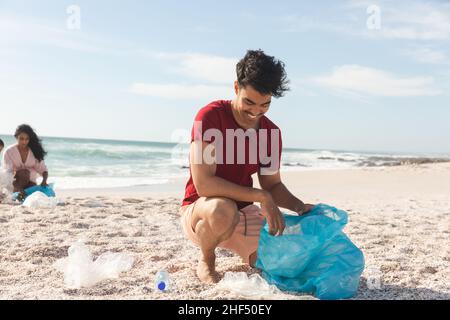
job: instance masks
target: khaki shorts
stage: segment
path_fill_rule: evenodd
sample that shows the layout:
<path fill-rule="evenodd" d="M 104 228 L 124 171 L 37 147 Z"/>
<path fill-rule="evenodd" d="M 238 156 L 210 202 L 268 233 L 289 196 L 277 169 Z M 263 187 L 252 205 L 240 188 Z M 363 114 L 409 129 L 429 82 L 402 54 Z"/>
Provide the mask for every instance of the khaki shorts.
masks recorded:
<path fill-rule="evenodd" d="M 241 257 L 243 262 L 248 264 L 250 255 L 256 251 L 257 251 L 260 231 L 264 222 L 264 217 L 261 213 L 261 209 L 257 206 L 252 204 L 245 207 L 239 211 L 240 219 L 232 235 L 226 240 L 218 244 L 218 247 L 224 248 L 232 251 L 236 253 Z M 191 204 L 182 206 L 179 211 L 181 218 L 181 223 L 183 231 L 186 237 L 194 243 L 195 245 L 200 246 L 199 239 L 192 225 L 192 215 L 196 202 Z"/>

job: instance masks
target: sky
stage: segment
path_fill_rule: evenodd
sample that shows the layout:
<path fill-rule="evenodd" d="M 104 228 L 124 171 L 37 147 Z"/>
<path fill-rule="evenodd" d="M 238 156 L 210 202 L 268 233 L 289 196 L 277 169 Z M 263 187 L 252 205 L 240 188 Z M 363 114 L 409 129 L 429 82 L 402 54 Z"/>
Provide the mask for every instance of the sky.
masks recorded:
<path fill-rule="evenodd" d="M 12 134 L 19 123 L 30 123 L 41 136 L 180 142 L 188 135 L 196 112 L 211 101 L 234 98 L 235 63 L 250 49 L 261 49 L 285 63 L 291 89 L 284 98 L 274 99 L 267 116 L 281 128 L 284 146 L 297 148 L 428 153 L 450 153 L 450 1 L 273 1 L 142 0 L 122 1 L 44 1 L 0 0 L 0 134 Z"/>

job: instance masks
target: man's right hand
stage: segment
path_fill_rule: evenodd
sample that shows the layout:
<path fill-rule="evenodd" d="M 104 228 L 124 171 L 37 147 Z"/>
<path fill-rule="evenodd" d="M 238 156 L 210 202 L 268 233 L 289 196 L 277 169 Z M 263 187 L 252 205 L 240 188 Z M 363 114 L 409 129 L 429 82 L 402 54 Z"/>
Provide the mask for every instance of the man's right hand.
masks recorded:
<path fill-rule="evenodd" d="M 263 198 L 260 203 L 261 203 L 262 214 L 267 218 L 269 229 L 269 233 L 272 235 L 282 235 L 285 228 L 285 223 L 284 218 L 281 212 L 274 202 L 270 193 L 264 192 Z"/>

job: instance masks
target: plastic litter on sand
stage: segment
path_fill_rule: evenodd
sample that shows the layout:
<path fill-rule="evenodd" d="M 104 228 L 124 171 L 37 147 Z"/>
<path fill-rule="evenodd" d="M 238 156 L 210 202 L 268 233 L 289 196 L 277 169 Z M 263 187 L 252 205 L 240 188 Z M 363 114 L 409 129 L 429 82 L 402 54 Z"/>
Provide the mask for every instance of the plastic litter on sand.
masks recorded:
<path fill-rule="evenodd" d="M 273 299 L 276 300 L 284 300 L 297 299 L 301 300 L 312 299 L 316 300 L 314 297 L 305 295 L 292 295 L 284 293 L 274 285 L 270 285 L 258 274 L 253 274 L 248 277 L 245 272 L 226 272 L 222 280 L 216 285 L 216 289 L 231 292 L 236 294 L 238 298 L 248 299 L 269 300 Z"/>
<path fill-rule="evenodd" d="M 76 289 L 83 287 L 91 287 L 103 280 L 107 279 L 118 278 L 121 273 L 130 270 L 134 262 L 134 258 L 130 254 L 106 252 L 101 255 L 94 261 L 88 248 L 83 242 L 79 241 L 68 248 L 68 257 L 57 260 L 54 264 L 54 267 L 58 270 L 64 273 L 64 281 L 67 288 Z"/>
<path fill-rule="evenodd" d="M 160 270 L 162 271 L 158 271 L 155 277 L 155 289 L 156 289 L 162 292 L 165 292 L 169 290 L 169 273 L 165 270 Z"/>
<path fill-rule="evenodd" d="M 32 194 L 26 198 L 22 205 L 22 206 L 27 207 L 31 209 L 55 209 L 58 204 L 58 199 L 54 197 L 49 197 L 43 193 L 39 191 L 37 191 Z"/>
<path fill-rule="evenodd" d="M 6 203 L 10 203 L 11 201 L 11 196 L 13 189 L 12 187 L 13 183 L 13 178 L 14 180 L 12 173 L 9 172 L 3 168 L 0 168 L 0 202 Z"/>

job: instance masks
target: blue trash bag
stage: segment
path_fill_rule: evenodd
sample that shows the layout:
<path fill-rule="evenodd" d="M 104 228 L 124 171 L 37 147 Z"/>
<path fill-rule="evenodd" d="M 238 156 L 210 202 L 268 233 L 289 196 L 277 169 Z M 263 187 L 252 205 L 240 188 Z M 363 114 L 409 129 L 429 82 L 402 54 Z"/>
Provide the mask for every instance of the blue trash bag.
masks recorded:
<path fill-rule="evenodd" d="M 342 299 L 352 297 L 357 291 L 359 284 L 360 277 L 364 269 L 364 257 L 362 253 L 342 231 L 347 222 L 348 217 L 346 212 L 325 204 L 318 204 L 308 213 L 302 216 L 283 214 L 286 226 L 285 231 L 282 236 L 273 236 L 269 234 L 267 220 L 261 230 L 257 254 L 256 267 L 262 270 L 262 275 L 270 284 L 274 284 L 281 290 L 313 294 L 320 299 Z"/>
<path fill-rule="evenodd" d="M 51 184 L 50 184 L 46 186 L 42 186 L 38 185 L 30 187 L 24 190 L 25 196 L 23 200 L 24 200 L 29 196 L 35 192 L 39 191 L 43 193 L 49 197 L 56 197 L 55 193 L 53 189 L 54 185 L 52 182 Z M 12 199 L 16 201 L 19 197 L 19 192 L 15 192 L 14 194 L 13 192 Z"/>

